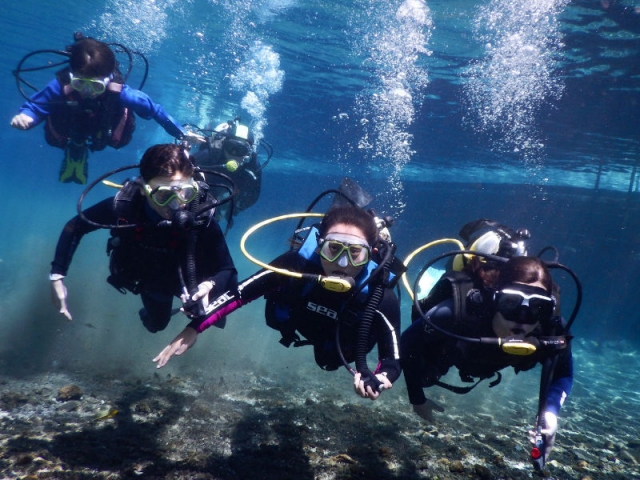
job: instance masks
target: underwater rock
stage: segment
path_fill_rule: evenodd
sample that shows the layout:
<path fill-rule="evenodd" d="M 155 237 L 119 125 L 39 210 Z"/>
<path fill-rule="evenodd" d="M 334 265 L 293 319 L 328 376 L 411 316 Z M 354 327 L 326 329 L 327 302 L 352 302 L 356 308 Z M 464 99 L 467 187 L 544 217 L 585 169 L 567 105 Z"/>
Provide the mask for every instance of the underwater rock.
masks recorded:
<path fill-rule="evenodd" d="M 449 471 L 453 473 L 463 473 L 465 470 L 463 463 L 459 460 L 454 460 L 449 463 Z"/>
<path fill-rule="evenodd" d="M 81 388 L 74 384 L 70 384 L 60 388 L 56 397 L 56 400 L 60 402 L 64 402 L 72 400 L 80 400 L 82 397 L 82 393 Z"/>
<path fill-rule="evenodd" d="M 60 405 L 59 410 L 69 412 L 76 410 L 80 407 L 81 403 L 80 401 L 76 400 L 70 400 Z"/>
<path fill-rule="evenodd" d="M 583 470 L 587 470 L 589 467 L 589 466 L 588 462 L 584 460 L 579 460 L 573 468 L 579 471 Z"/>
<path fill-rule="evenodd" d="M 152 408 L 149 402 L 143 401 L 142 401 L 135 404 L 134 409 L 135 412 L 141 414 L 149 414 L 152 412 Z"/>
<path fill-rule="evenodd" d="M 28 453 L 24 453 L 18 455 L 15 461 L 16 465 L 24 466 L 25 465 L 29 464 L 33 461 L 34 457 L 30 454 Z"/>
<path fill-rule="evenodd" d="M 478 464 L 474 464 L 474 470 L 477 476 L 482 479 L 485 480 L 489 480 L 493 479 L 493 475 L 491 471 L 486 467 L 482 465 Z"/>
<path fill-rule="evenodd" d="M 330 458 L 330 461 L 334 463 L 356 464 L 357 462 L 347 454 L 341 453 Z"/>
<path fill-rule="evenodd" d="M 446 480 L 541 479 L 543 475 L 559 480 L 619 480 L 637 477 L 639 454 L 636 441 L 640 424 L 633 416 L 614 423 L 615 430 L 597 420 L 583 424 L 575 422 L 580 434 L 564 429 L 553 455 L 542 475 L 533 472 L 525 442 L 525 422 L 519 423 L 518 413 L 503 412 L 493 418 L 491 428 L 485 428 L 488 418 L 477 421 L 477 412 L 451 401 L 447 408 L 451 415 L 434 427 L 403 414 L 405 398 L 388 396 L 372 405 L 351 397 L 352 391 L 344 392 L 343 385 L 310 374 L 292 378 L 289 388 L 264 388 L 264 382 L 271 383 L 270 377 L 248 385 L 243 370 L 242 374 L 225 373 L 224 389 L 217 388 L 200 373 L 191 377 L 184 374 L 169 383 L 151 373 L 143 377 L 124 377 L 120 374 L 92 376 L 63 372 L 49 372 L 23 379 L 0 377 L 0 398 L 28 401 L 11 410 L 0 412 L 0 479 L 114 479 L 151 478 L 159 480 L 201 480 L 259 478 L 265 480 L 300 479 L 385 479 L 422 480 L 426 478 Z M 55 395 L 61 385 L 82 385 L 82 400 L 55 401 Z M 573 396 L 574 410 L 590 413 L 601 407 L 600 398 L 583 400 L 579 395 Z M 536 402 L 528 400 L 533 411 Z"/>
<path fill-rule="evenodd" d="M 379 454 L 381 457 L 385 457 L 388 458 L 393 456 L 393 453 L 391 449 L 383 446 L 379 448 Z"/>
<path fill-rule="evenodd" d="M 0 409 L 9 411 L 27 403 L 28 401 L 28 397 L 20 393 L 10 391 L 0 394 Z"/>

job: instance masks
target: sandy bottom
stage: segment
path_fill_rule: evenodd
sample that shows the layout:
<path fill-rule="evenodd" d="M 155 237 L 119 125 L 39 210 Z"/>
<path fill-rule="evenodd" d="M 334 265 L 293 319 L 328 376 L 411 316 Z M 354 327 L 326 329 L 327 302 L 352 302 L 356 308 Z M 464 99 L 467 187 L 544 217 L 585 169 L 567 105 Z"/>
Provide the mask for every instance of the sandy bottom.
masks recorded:
<path fill-rule="evenodd" d="M 598 348 L 585 344 L 576 346 L 576 385 L 563 413 L 552 459 L 543 475 L 534 471 L 529 461 L 528 429 L 534 420 L 537 400 L 537 373 L 506 375 L 501 385 L 491 389 L 481 384 L 474 392 L 461 397 L 437 388 L 427 394 L 447 409 L 430 425 L 413 414 L 407 403 L 402 379 L 376 402 L 360 399 L 350 391 L 347 371 L 323 372 L 311 365 L 296 366 L 295 372 L 268 369 L 244 359 L 221 374 L 198 372 L 180 376 L 160 370 L 142 378 L 119 371 L 87 375 L 60 370 L 27 374 L 20 377 L 0 376 L 0 477 L 8 479 L 110 479 L 133 478 L 164 479 L 464 479 L 472 478 L 495 479 L 553 478 L 568 479 L 640 479 L 640 421 L 638 417 L 640 361 L 634 352 Z"/>

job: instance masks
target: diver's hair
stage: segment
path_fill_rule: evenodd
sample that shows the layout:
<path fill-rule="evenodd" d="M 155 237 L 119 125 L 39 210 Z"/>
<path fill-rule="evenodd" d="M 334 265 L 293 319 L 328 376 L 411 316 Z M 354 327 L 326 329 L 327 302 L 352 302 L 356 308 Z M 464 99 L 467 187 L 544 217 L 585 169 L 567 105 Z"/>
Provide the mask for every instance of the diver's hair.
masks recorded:
<path fill-rule="evenodd" d="M 152 179 L 159 176 L 171 177 L 177 173 L 181 173 L 187 177 L 192 177 L 194 169 L 193 164 L 188 154 L 184 148 L 176 144 L 158 144 L 147 149 L 142 158 L 140 164 L 140 173 L 144 181 L 148 182 Z"/>
<path fill-rule="evenodd" d="M 71 72 L 75 75 L 92 78 L 103 78 L 112 74 L 116 68 L 116 62 L 115 55 L 110 47 L 106 44 L 92 38 L 84 38 L 79 40 L 71 47 L 70 66 Z"/>
<path fill-rule="evenodd" d="M 517 283 L 530 284 L 538 282 L 542 283 L 547 293 L 551 293 L 553 287 L 552 278 L 545 264 L 538 257 L 532 257 L 521 256 L 517 257 L 513 257 L 502 266 L 498 282 L 498 287 L 503 287 L 510 284 Z"/>
<path fill-rule="evenodd" d="M 319 228 L 319 235 L 323 238 L 332 226 L 341 223 L 355 226 L 363 232 L 368 244 L 373 247 L 376 243 L 378 236 L 378 230 L 374 218 L 367 212 L 361 208 L 349 205 L 345 205 L 332 208 L 325 214 Z"/>
<path fill-rule="evenodd" d="M 498 280 L 500 273 L 500 265 L 493 261 L 488 262 L 482 257 L 474 255 L 463 268 L 463 270 L 468 272 L 472 276 L 477 276 L 485 287 L 494 288 Z"/>

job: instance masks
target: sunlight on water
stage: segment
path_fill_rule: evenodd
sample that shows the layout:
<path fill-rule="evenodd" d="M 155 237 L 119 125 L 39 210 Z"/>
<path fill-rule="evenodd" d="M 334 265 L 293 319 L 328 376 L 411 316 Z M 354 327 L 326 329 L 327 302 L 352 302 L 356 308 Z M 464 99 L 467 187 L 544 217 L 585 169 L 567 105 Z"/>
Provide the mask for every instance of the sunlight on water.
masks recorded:
<path fill-rule="evenodd" d="M 476 127 L 478 134 L 488 135 L 493 139 L 495 149 L 516 152 L 523 158 L 533 183 L 544 183 L 544 179 L 537 178 L 544 154 L 544 139 L 539 130 L 539 114 L 542 108 L 559 99 L 563 92 L 564 84 L 554 71 L 562 44 L 562 38 L 558 22 L 558 15 L 569 2 L 565 0 L 493 0 L 480 9 L 475 21 L 476 40 L 485 45 L 485 56 L 474 61 L 468 71 L 469 79 L 466 90 L 469 113 L 467 121 Z"/>
<path fill-rule="evenodd" d="M 372 68 L 374 77 L 371 89 L 360 94 L 356 102 L 364 133 L 358 147 L 366 150 L 374 161 L 373 165 L 382 165 L 390 180 L 390 187 L 387 201 L 398 214 L 404 210 L 403 189 L 400 174 L 415 152 L 411 149 L 412 135 L 408 133 L 408 127 L 414 122 L 416 109 L 421 104 L 428 81 L 428 71 L 417 62 L 421 56 L 430 54 L 427 47 L 431 35 L 432 23 L 430 10 L 422 0 L 406 0 L 393 12 L 393 5 L 385 8 L 378 4 L 369 12 L 371 24 L 363 37 L 355 47 L 367 56 L 365 66 Z"/>

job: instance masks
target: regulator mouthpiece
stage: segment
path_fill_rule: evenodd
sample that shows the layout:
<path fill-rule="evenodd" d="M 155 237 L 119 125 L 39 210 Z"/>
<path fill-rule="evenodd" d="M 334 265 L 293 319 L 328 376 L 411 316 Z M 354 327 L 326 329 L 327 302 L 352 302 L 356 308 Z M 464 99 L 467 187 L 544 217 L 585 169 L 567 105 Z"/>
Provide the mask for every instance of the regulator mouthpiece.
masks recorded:
<path fill-rule="evenodd" d="M 195 218 L 192 212 L 185 210 L 176 210 L 173 215 L 172 220 L 173 225 L 179 228 L 184 229 L 189 229 L 194 226 L 195 222 Z"/>
<path fill-rule="evenodd" d="M 237 161 L 235 160 L 230 160 L 225 164 L 225 168 L 230 172 L 235 172 L 239 167 L 239 165 Z"/>
<path fill-rule="evenodd" d="M 355 286 L 354 280 L 350 277 L 341 277 L 331 276 L 329 277 L 320 277 L 318 281 L 323 288 L 330 291 L 342 293 L 348 291 Z"/>
<path fill-rule="evenodd" d="M 518 337 L 508 337 L 504 339 L 501 339 L 500 346 L 502 350 L 506 353 L 513 355 L 523 356 L 527 356 L 532 354 L 536 352 L 537 347 L 533 341 L 526 340 L 522 338 Z"/>

